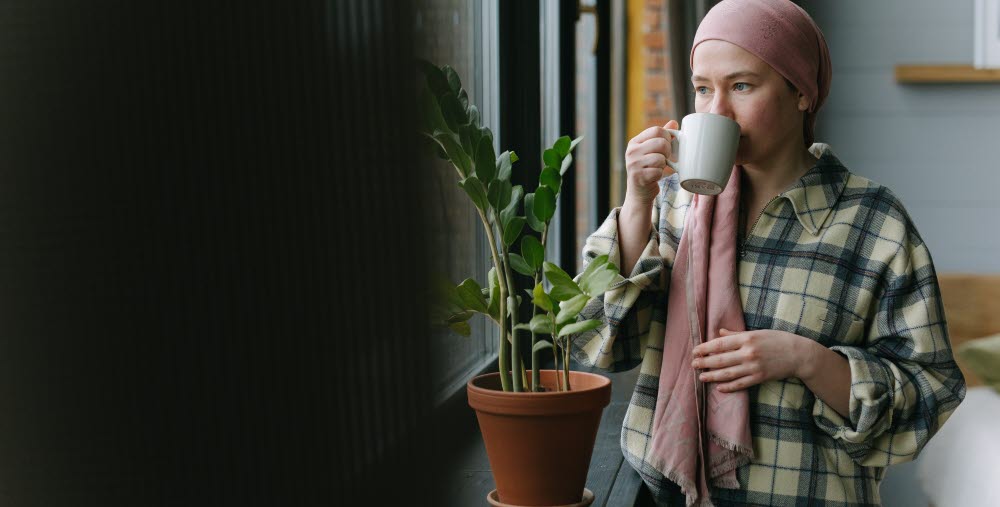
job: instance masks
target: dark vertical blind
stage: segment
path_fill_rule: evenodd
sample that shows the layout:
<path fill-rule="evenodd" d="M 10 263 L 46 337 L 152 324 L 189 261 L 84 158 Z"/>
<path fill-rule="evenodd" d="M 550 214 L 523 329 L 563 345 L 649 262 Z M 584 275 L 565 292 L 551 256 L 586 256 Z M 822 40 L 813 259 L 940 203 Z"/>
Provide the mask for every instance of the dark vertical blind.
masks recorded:
<path fill-rule="evenodd" d="M 223 1 L 219 2 L 33 1 L 0 3 L 0 506 L 351 505 L 360 494 L 375 505 L 409 494 L 432 495 L 422 453 L 433 443 L 426 421 L 430 396 L 423 297 L 419 169 L 414 158 L 410 16 L 406 3 L 381 0 L 310 2 Z"/>

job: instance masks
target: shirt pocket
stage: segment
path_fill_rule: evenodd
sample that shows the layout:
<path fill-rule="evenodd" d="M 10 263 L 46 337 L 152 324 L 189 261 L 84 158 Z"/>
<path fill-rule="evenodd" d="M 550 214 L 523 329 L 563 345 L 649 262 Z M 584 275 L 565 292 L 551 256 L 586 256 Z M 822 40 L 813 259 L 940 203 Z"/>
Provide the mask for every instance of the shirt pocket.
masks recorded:
<path fill-rule="evenodd" d="M 783 330 L 815 340 L 827 346 L 840 345 L 857 345 L 864 341 L 865 321 L 848 312 L 841 311 L 833 305 L 815 298 L 805 297 L 800 294 L 782 292 L 779 296 L 775 316 L 776 329 Z"/>
<path fill-rule="evenodd" d="M 865 321 L 845 312 L 841 312 L 833 305 L 817 299 L 805 297 L 800 294 L 782 292 L 779 296 L 775 316 L 775 329 L 786 331 L 814 340 L 826 346 L 859 344 L 864 341 Z M 801 379 L 791 377 L 762 383 L 758 402 L 778 407 L 810 410 L 815 397 Z"/>

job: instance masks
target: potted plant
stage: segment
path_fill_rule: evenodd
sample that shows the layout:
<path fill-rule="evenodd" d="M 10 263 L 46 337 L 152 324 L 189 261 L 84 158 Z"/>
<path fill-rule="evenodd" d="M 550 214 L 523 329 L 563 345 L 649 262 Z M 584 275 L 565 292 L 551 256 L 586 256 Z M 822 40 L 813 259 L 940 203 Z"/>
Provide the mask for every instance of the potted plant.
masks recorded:
<path fill-rule="evenodd" d="M 470 334 L 469 321 L 477 312 L 492 320 L 499 328 L 499 372 L 474 378 L 468 384 L 469 403 L 476 411 L 496 483 L 490 502 L 517 505 L 566 505 L 587 503 L 584 484 L 601 415 L 610 400 L 610 380 L 599 375 L 569 370 L 571 336 L 600 327 L 600 320 L 577 320 L 587 302 L 603 294 L 618 275 L 618 268 L 604 255 L 593 260 L 576 280 L 555 264 L 545 261 L 545 246 L 564 175 L 572 161 L 571 153 L 581 139 L 560 138 L 543 154 L 537 189 L 532 194 L 510 181 L 518 156 L 512 151 L 495 154 L 492 132 L 481 125 L 478 109 L 470 102 L 455 70 L 420 61 L 426 84 L 421 91 L 421 107 L 425 122 L 422 132 L 440 156 L 454 166 L 459 184 L 474 205 L 489 242 L 492 264 L 485 288 L 470 277 L 457 285 L 443 284 L 435 313 L 438 321 L 466 336 Z M 533 317 L 527 322 L 518 322 L 518 310 L 523 293 L 533 302 Z M 524 365 L 519 333 L 530 333 L 530 369 Z M 554 370 L 540 370 L 540 354 L 552 353 Z M 514 272 L 530 277 L 531 286 L 518 287 Z M 540 234 L 540 238 L 526 231 L 525 227 Z"/>

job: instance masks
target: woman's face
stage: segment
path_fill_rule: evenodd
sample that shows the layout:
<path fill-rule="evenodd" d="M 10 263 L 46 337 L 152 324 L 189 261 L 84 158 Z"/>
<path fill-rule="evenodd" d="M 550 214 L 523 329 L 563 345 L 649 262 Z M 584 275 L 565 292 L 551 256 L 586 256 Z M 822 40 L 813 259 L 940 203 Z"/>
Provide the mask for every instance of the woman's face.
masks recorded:
<path fill-rule="evenodd" d="M 692 80 L 695 90 L 695 111 L 724 115 L 734 120 L 741 126 L 741 136 L 736 159 L 737 164 L 755 164 L 769 160 L 795 142 L 797 148 L 802 146 L 803 113 L 809 106 L 807 99 L 789 86 L 785 78 L 766 63 L 751 53 L 731 43 L 719 40 L 707 40 L 697 46 L 692 61 Z"/>

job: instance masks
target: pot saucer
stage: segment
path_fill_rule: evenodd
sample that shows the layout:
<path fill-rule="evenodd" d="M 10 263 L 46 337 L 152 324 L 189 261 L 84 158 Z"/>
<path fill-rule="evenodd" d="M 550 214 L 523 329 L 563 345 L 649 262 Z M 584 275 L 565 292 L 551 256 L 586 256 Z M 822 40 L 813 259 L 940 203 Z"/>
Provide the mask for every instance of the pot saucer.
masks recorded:
<path fill-rule="evenodd" d="M 590 489 L 584 488 L 583 497 L 581 501 L 576 503 L 556 506 L 549 506 L 552 507 L 586 507 L 592 504 L 595 498 L 594 494 Z M 499 501 L 497 489 L 493 489 L 487 496 L 487 499 L 490 505 L 496 507 L 521 507 L 511 504 L 503 503 Z"/>

